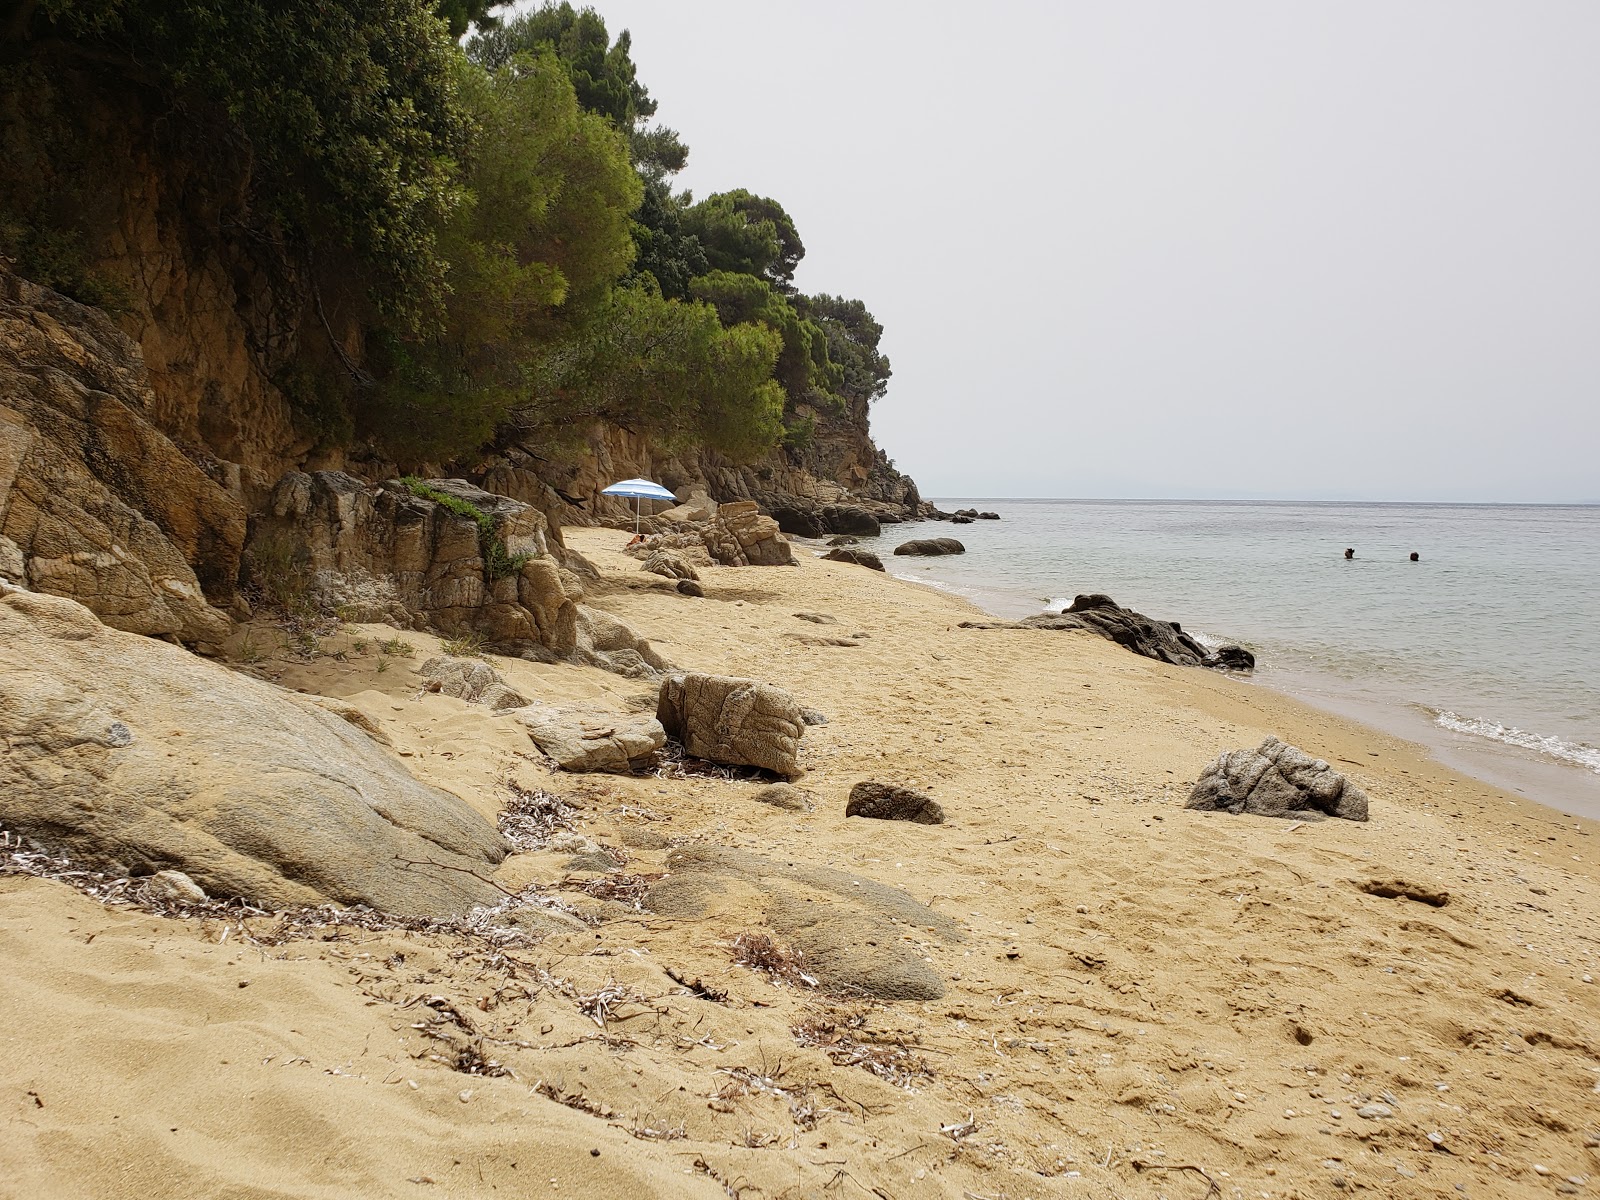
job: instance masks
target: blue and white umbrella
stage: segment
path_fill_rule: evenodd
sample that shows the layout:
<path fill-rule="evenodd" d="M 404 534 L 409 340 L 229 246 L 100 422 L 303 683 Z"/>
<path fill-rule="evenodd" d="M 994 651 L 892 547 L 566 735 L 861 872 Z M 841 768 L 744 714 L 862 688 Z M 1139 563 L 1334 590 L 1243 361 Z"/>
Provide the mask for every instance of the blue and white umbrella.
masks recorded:
<path fill-rule="evenodd" d="M 636 502 L 636 535 L 638 537 L 641 505 L 642 499 L 649 499 L 676 503 L 675 495 L 660 485 L 642 478 L 634 478 L 615 483 L 602 490 L 601 494 L 620 497 L 634 498 Z"/>

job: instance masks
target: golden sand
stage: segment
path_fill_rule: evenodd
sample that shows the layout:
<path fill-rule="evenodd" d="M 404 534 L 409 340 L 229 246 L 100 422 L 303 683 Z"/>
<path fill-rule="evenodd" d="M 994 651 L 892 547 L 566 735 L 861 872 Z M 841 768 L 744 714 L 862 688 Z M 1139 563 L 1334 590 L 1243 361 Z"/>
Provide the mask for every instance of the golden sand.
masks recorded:
<path fill-rule="evenodd" d="M 771 681 L 830 718 L 805 734 L 800 781 L 819 806 L 804 814 L 756 803 L 753 780 L 555 776 L 513 720 L 420 689 L 414 670 L 439 640 L 405 632 L 413 654 L 379 652 L 384 627 L 346 627 L 307 664 L 281 652 L 264 624 L 250 635 L 269 656 L 244 670 L 352 702 L 381 726 L 413 772 L 494 816 L 512 779 L 571 798 L 582 835 L 629 851 L 628 874 L 661 873 L 668 843 L 704 842 L 849 872 L 905 890 L 960 923 L 961 943 L 903 935 L 948 984 L 937 1002 L 872 1003 L 781 983 L 732 961 L 732 940 L 755 928 L 747 894 L 732 886 L 701 920 L 672 919 L 561 890 L 568 855 L 544 851 L 509 858 L 498 880 L 513 890 L 536 880 L 603 924 L 567 924 L 531 948 L 507 950 L 437 935 L 341 930 L 256 946 L 231 925 L 107 908 L 53 880 L 0 879 L 1 1195 L 23 1197 L 849 1197 L 1112 1197 L 1533 1196 L 1600 1191 L 1600 931 L 1595 827 L 1452 773 L 1412 746 L 1223 675 L 1147 661 L 1086 633 L 960 630 L 973 611 L 955 598 L 803 552 L 799 568 L 710 568 L 705 599 L 682 597 L 619 553 L 626 534 L 577 529 L 566 536 L 614 582 L 593 600 L 647 634 L 674 665 Z M 1295 822 L 1184 811 L 1189 785 L 1219 750 L 1255 745 L 1269 732 L 1333 763 L 1372 795 L 1370 822 Z M 593 670 L 494 659 L 508 683 L 548 703 L 641 704 L 648 686 Z M 950 817 L 938 827 L 843 818 L 848 788 L 869 777 L 928 790 Z M 490 1077 L 456 1070 L 491 1061 L 511 1072 Z M 823 627 L 793 617 L 804 610 L 838 618 Z"/>

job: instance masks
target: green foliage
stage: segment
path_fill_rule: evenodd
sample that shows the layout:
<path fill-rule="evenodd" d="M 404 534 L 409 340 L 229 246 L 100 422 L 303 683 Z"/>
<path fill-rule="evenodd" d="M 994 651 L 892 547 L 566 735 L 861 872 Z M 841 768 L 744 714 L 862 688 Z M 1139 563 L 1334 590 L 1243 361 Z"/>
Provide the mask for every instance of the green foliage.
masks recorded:
<path fill-rule="evenodd" d="M 633 273 L 637 279 L 650 278 L 663 296 L 684 301 L 692 296 L 691 281 L 709 270 L 706 254 L 697 237 L 685 230 L 682 218 L 684 203 L 663 180 L 646 178 L 643 200 L 636 216 L 633 234 L 638 251 Z"/>
<path fill-rule="evenodd" d="M 818 402 L 838 405 L 833 396 L 843 377 L 828 356 L 827 335 L 818 324 L 801 316 L 794 305 L 768 282 L 752 275 L 727 271 L 714 271 L 691 282 L 691 291 L 696 297 L 714 305 L 725 326 L 758 321 L 778 333 L 783 345 L 774 371 L 793 403 Z"/>
<path fill-rule="evenodd" d="M 492 10 L 503 6 L 504 0 L 435 0 L 434 11 L 447 23 L 451 38 L 460 38 L 466 33 L 469 27 L 476 26 L 481 30 L 489 30 L 498 26 L 499 18 L 492 15 Z"/>
<path fill-rule="evenodd" d="M 695 235 L 704 247 L 711 269 L 754 275 L 785 291 L 790 290 L 794 272 L 805 251 L 792 220 L 779 203 L 741 189 L 713 195 L 685 210 L 683 221 L 686 231 Z"/>
<path fill-rule="evenodd" d="M 807 318 L 818 324 L 824 330 L 830 360 L 839 367 L 842 376 L 837 391 L 847 400 L 868 402 L 882 397 L 886 392 L 891 370 L 889 360 L 877 349 L 884 330 L 861 301 L 823 294 L 796 298 L 797 309 Z"/>
<path fill-rule="evenodd" d="M 466 195 L 438 240 L 449 261 L 444 329 L 431 337 L 409 337 L 393 329 L 372 338 L 373 363 L 381 382 L 366 423 L 390 448 L 414 458 L 449 458 L 482 447 L 525 391 L 528 372 L 545 349 L 605 305 L 610 288 L 628 269 L 634 252 L 630 215 L 639 203 L 642 185 L 629 163 L 625 141 L 604 119 L 581 110 L 560 63 L 548 51 L 536 57 L 522 56 L 492 74 L 469 68 L 461 89 L 478 131 L 465 160 Z"/>
<path fill-rule="evenodd" d="M 360 4 L 319 0 L 42 0 L 27 32 L 45 40 L 59 39 L 100 61 L 121 62 L 131 79 L 153 75 L 180 110 L 196 101 L 209 102 L 246 141 L 260 207 L 312 255 L 322 246 L 352 251 L 367 273 L 368 292 L 379 309 L 420 325 L 435 315 L 444 293 L 444 265 L 437 248 L 437 232 L 459 200 L 454 162 L 467 143 L 471 127 L 458 99 L 460 54 L 427 0 L 365 0 Z"/>
<path fill-rule="evenodd" d="M 540 430 L 559 429 L 577 420 L 603 418 L 653 435 L 669 446 L 685 448 L 702 443 L 735 459 L 753 459 L 773 447 L 781 435 L 782 390 L 771 378 L 782 340 L 764 325 L 746 324 L 725 329 L 712 306 L 666 299 L 647 284 L 616 288 L 606 309 L 583 331 L 545 356 L 534 375 L 531 399 L 516 416 L 521 427 Z"/>
<path fill-rule="evenodd" d="M 291 362 L 276 375 L 273 382 L 289 402 L 298 426 L 316 439 L 319 445 L 328 447 L 347 446 L 354 436 L 354 426 L 347 385 L 340 377 L 300 359 Z"/>
<path fill-rule="evenodd" d="M 497 534 L 493 518 L 473 504 L 435 488 L 415 476 L 406 476 L 400 481 L 412 494 L 436 503 L 454 514 L 474 521 L 478 529 L 478 541 L 486 573 L 492 581 L 514 576 L 533 556 L 529 554 L 510 554 L 502 539 Z"/>
<path fill-rule="evenodd" d="M 631 132 L 637 123 L 654 115 L 657 105 L 637 79 L 636 67 L 631 58 L 631 36 L 626 30 L 611 44 L 604 20 L 593 8 L 575 9 L 570 3 L 550 4 L 481 32 L 468 43 L 468 56 L 491 71 L 510 65 L 520 55 L 549 52 L 558 56 L 565 66 L 583 109 L 608 117 L 619 130 Z"/>

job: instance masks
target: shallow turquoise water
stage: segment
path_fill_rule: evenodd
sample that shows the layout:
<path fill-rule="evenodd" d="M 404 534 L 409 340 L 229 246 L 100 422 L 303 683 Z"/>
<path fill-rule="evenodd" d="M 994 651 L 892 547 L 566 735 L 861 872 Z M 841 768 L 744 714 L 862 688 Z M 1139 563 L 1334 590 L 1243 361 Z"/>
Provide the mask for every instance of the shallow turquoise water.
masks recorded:
<path fill-rule="evenodd" d="M 1069 603 L 1075 593 L 1095 591 L 1208 638 L 1245 644 L 1258 654 L 1257 680 L 1427 744 L 1455 766 L 1558 807 L 1600 815 L 1600 506 L 1494 506 L 1322 503 L 963 499 L 938 499 L 939 507 L 998 510 L 1003 520 L 958 526 L 937 522 L 889 526 L 874 545 L 894 573 L 955 591 L 995 614 L 1014 618 Z M 912 537 L 957 536 L 968 548 L 963 556 L 937 559 L 891 557 L 892 547 Z"/>

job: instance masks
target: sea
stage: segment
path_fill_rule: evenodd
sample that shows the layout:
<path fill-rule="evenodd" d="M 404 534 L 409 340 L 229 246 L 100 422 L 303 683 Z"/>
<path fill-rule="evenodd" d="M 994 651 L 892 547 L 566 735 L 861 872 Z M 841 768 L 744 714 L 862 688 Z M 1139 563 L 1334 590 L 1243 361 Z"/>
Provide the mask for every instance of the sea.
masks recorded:
<path fill-rule="evenodd" d="M 1099 592 L 1157 619 L 1174 620 L 1207 643 L 1244 645 L 1257 655 L 1253 682 L 1425 746 L 1435 758 L 1462 772 L 1568 813 L 1600 819 L 1600 505 L 1565 506 L 1310 502 L 1078 500 L 939 498 L 938 507 L 999 512 L 1000 521 L 885 525 L 882 537 L 863 540 L 897 576 L 956 593 L 996 616 L 1013 619 L 1069 605 L 1076 594 Z M 966 545 L 966 554 L 939 558 L 893 557 L 893 547 L 913 538 L 954 536 Z"/>

